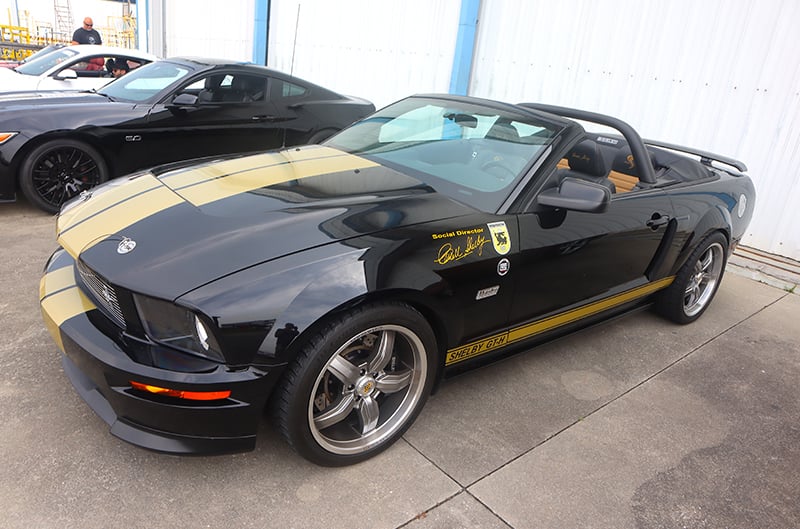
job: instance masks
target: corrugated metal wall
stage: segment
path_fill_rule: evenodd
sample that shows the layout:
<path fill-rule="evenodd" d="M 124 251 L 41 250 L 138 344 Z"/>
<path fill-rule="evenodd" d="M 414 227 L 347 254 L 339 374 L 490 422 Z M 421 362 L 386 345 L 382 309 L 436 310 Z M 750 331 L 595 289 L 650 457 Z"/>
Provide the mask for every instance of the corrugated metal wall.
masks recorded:
<path fill-rule="evenodd" d="M 251 61 L 253 52 L 252 48 L 254 29 L 254 0 L 151 0 L 154 9 L 163 9 L 165 34 L 164 39 L 166 50 L 163 56 L 191 56 L 214 57 L 242 61 Z M 162 56 L 161 49 L 152 51 Z"/>
<path fill-rule="evenodd" d="M 628 121 L 645 137 L 682 144 L 738 158 L 746 163 L 759 191 L 756 212 L 744 244 L 800 260 L 800 41 L 796 32 L 800 24 L 800 3 L 796 0 L 672 0 L 668 2 L 656 0 L 483 0 L 470 94 L 514 102 L 533 101 L 576 107 L 614 115 Z"/>
<path fill-rule="evenodd" d="M 800 25 L 800 0 L 777 0 L 482 0 L 469 94 L 514 102 L 535 101 L 576 107 L 618 116 L 634 125 L 644 136 L 707 150 L 740 159 L 747 164 L 758 189 L 757 209 L 744 244 L 800 260 L 800 208 L 794 204 L 800 197 L 800 44 L 795 32 Z M 448 91 L 461 6 L 461 0 L 270 0 L 268 65 L 342 92 L 369 98 L 379 107 L 413 93 Z M 151 5 L 165 2 L 167 54 L 189 54 L 252 60 L 254 0 L 229 0 L 222 5 L 216 0 L 150 0 Z"/>
<path fill-rule="evenodd" d="M 425 92 L 448 92 L 457 32 L 460 0 L 406 0 L 402 1 L 376 0 L 271 0 L 271 7 L 267 63 L 270 67 L 296 75 L 339 92 L 369 98 L 378 108 L 410 94 Z"/>

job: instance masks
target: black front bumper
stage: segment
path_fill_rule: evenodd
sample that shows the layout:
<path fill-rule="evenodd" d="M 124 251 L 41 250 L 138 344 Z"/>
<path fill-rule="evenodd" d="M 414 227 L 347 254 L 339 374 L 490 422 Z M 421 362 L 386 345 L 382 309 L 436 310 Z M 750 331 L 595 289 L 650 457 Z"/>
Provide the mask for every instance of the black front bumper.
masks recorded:
<path fill-rule="evenodd" d="M 62 362 L 65 372 L 80 395 L 99 416 L 110 426 L 112 434 L 132 444 L 157 451 L 178 454 L 212 454 L 245 451 L 254 449 L 257 429 L 263 417 L 264 406 L 281 372 L 280 368 L 271 369 L 250 367 L 235 369 L 223 365 L 201 372 L 174 371 L 136 363 L 124 350 L 125 342 L 108 336 L 93 323 L 99 314 L 97 309 L 86 303 L 78 310 L 68 311 L 65 317 L 63 307 L 70 302 L 64 298 L 81 295 L 74 283 L 53 293 L 48 287 L 46 275 L 41 292 L 43 316 L 53 337 L 64 353 Z M 160 395 L 132 388 L 131 381 L 175 390 L 200 392 L 230 390 L 230 397 L 211 401 L 200 401 Z"/>

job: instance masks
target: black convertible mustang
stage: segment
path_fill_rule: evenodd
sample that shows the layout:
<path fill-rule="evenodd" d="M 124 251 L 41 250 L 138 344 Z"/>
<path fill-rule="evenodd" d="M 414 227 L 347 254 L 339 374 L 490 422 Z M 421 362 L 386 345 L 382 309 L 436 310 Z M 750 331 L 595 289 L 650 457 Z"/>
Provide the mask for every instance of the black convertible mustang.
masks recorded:
<path fill-rule="evenodd" d="M 410 426 L 440 378 L 649 303 L 674 322 L 691 323 L 707 309 L 720 283 L 727 258 L 744 233 L 753 212 L 754 188 L 741 162 L 699 151 L 643 141 L 631 127 L 616 119 L 570 109 L 530 104 L 513 105 L 455 96 L 417 96 L 400 101 L 342 131 L 322 144 L 201 162 L 174 164 L 120 178 L 86 193 L 63 208 L 58 219 L 58 248 L 47 264 L 39 292 L 44 319 L 63 355 L 63 368 L 79 393 L 121 439 L 147 448 L 174 453 L 206 453 L 252 449 L 262 410 L 271 409 L 279 430 L 298 453 L 321 465 L 342 465 L 364 460 L 389 446 Z M 573 118 L 616 128 L 620 134 L 589 133 Z"/>
<path fill-rule="evenodd" d="M 0 95 L 0 201 L 14 199 L 18 187 L 34 205 L 55 213 L 65 201 L 110 178 L 159 164 L 204 156 L 263 150 L 305 143 L 316 143 L 376 110 L 370 102 L 341 95 L 299 79 L 257 65 L 201 59 L 170 59 L 137 68 L 95 92 L 34 92 Z"/>

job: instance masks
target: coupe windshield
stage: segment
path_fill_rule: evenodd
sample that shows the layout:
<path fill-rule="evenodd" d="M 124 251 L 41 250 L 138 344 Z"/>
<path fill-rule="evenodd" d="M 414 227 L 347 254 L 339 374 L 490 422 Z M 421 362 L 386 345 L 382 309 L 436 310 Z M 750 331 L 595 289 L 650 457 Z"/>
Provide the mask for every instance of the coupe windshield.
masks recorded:
<path fill-rule="evenodd" d="M 137 68 L 103 87 L 99 92 L 115 100 L 131 101 L 138 102 L 148 100 L 172 84 L 188 75 L 192 70 L 182 65 L 164 61 L 158 61 Z"/>
<path fill-rule="evenodd" d="M 49 70 L 55 66 L 72 58 L 79 53 L 75 50 L 67 47 L 44 54 L 40 57 L 33 59 L 18 66 L 14 69 L 19 73 L 37 76 Z"/>
<path fill-rule="evenodd" d="M 555 122 L 549 122 L 526 114 L 456 101 L 414 97 L 394 104 L 359 122 L 330 139 L 326 144 L 344 151 L 362 156 L 418 178 L 438 191 L 484 211 L 493 212 L 497 210 L 519 181 L 533 166 L 563 127 Z"/>

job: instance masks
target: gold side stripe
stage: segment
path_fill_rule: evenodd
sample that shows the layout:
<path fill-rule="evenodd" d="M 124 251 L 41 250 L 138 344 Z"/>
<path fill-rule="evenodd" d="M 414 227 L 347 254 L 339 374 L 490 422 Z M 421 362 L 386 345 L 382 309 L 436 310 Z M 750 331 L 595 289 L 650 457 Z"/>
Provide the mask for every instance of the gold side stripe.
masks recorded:
<path fill-rule="evenodd" d="M 79 254 L 99 242 L 104 238 L 154 214 L 181 203 L 182 199 L 166 187 L 162 186 L 155 189 L 133 197 L 125 202 L 126 207 L 108 209 L 60 234 L 57 241 L 76 260 Z"/>
<path fill-rule="evenodd" d="M 448 350 L 445 360 L 446 366 L 475 357 L 504 346 L 571 323 L 645 296 L 669 286 L 674 281 L 674 275 L 666 278 L 644 285 L 605 299 L 515 328 Z"/>
<path fill-rule="evenodd" d="M 666 287 L 674 280 L 672 276 L 622 293 L 566 312 L 540 321 L 511 330 L 509 334 L 509 341 L 514 342 L 556 327 L 562 326 L 639 298 Z"/>
<path fill-rule="evenodd" d="M 41 307 L 43 312 L 52 320 L 55 325 L 60 327 L 63 323 L 71 318 L 94 309 L 95 305 L 76 286 L 47 296 L 41 302 Z"/>
<path fill-rule="evenodd" d="M 67 231 L 77 224 L 87 220 L 107 209 L 127 200 L 132 196 L 160 187 L 161 183 L 154 177 L 149 175 L 145 175 L 126 181 L 124 185 L 106 188 L 101 192 L 97 193 L 92 196 L 91 200 L 76 206 L 59 216 L 58 222 L 60 234 Z"/>
<path fill-rule="evenodd" d="M 72 266 L 66 266 L 48 273 L 41 278 L 39 288 L 39 298 L 41 302 L 46 296 L 76 285 L 73 268 Z"/>
<path fill-rule="evenodd" d="M 197 206 L 202 206 L 232 196 L 267 186 L 283 183 L 288 181 L 331 173 L 360 169 L 377 166 L 378 164 L 357 156 L 342 154 L 337 156 L 299 160 L 289 164 L 274 165 L 252 169 L 233 175 L 201 183 L 197 185 L 181 189 L 180 194 L 188 201 Z M 247 166 L 252 167 L 252 162 L 248 162 Z"/>

